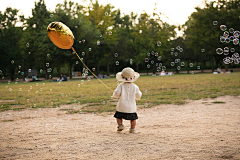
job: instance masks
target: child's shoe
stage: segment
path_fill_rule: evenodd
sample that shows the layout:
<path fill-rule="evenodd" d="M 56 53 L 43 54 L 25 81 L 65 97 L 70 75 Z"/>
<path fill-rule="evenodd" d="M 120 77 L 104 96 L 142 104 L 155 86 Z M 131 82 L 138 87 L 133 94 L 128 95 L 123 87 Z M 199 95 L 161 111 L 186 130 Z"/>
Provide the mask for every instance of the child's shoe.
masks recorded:
<path fill-rule="evenodd" d="M 135 133 L 135 128 L 130 128 L 129 131 L 129 133 Z"/>
<path fill-rule="evenodd" d="M 121 131 L 125 128 L 124 127 L 122 124 L 117 127 L 118 128 L 117 131 Z"/>

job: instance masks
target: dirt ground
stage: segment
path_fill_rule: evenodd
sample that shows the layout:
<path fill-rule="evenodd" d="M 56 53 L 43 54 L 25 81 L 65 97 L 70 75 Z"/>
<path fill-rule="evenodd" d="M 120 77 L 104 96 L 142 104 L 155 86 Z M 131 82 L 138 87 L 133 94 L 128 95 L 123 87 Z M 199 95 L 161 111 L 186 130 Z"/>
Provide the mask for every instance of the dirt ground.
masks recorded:
<path fill-rule="evenodd" d="M 137 113 L 139 117 L 137 121 L 136 133 L 129 133 L 129 121 L 124 121 L 125 129 L 121 132 L 117 132 L 117 125 L 112 113 L 98 115 L 89 113 L 85 114 L 65 114 L 66 111 L 59 110 L 62 108 L 75 107 L 73 106 L 62 106 L 58 108 L 38 109 L 30 109 L 19 111 L 7 111 L 0 114 L 1 118 L 0 127 L 0 159 L 100 159 L 127 159 L 131 160 L 154 159 L 172 159 L 176 160 L 195 159 L 211 159 L 215 160 L 226 159 L 236 159 L 240 160 L 240 97 L 225 96 L 214 99 L 207 99 L 192 101 L 185 105 L 161 105 L 151 108 L 139 109 Z M 211 103 L 215 101 L 221 101 L 226 103 Z"/>

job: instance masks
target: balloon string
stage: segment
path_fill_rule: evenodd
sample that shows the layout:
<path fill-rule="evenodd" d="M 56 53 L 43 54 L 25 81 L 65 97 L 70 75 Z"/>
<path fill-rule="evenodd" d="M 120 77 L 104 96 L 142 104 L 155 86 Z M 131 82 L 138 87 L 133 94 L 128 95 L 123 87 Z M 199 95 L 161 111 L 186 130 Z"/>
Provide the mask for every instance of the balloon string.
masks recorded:
<path fill-rule="evenodd" d="M 107 88 L 111 91 L 113 92 L 113 90 L 111 89 L 98 78 L 90 69 L 86 66 L 82 60 L 73 47 L 72 48 L 72 49 L 76 54 L 79 59 L 82 63 L 94 76 L 96 78 Z"/>

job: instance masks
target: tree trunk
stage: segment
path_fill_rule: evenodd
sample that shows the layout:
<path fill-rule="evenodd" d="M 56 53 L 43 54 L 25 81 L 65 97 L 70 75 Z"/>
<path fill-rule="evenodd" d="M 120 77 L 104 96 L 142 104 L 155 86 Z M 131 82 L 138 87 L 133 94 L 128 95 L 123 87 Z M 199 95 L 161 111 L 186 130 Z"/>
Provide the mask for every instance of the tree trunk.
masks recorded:
<path fill-rule="evenodd" d="M 139 69 L 139 63 L 137 61 L 136 66 L 136 70 L 138 73 Z"/>
<path fill-rule="evenodd" d="M 97 76 L 98 76 L 100 72 L 99 69 L 99 61 L 97 64 Z"/>
<path fill-rule="evenodd" d="M 71 80 L 72 78 L 72 63 L 70 61 L 69 66 L 69 76 Z"/>
<path fill-rule="evenodd" d="M 202 60 L 201 62 L 201 71 L 203 74 L 203 64 L 204 64 Z"/>
<path fill-rule="evenodd" d="M 189 75 L 189 58 L 187 61 L 187 72 Z"/>
<path fill-rule="evenodd" d="M 107 61 L 107 76 L 111 75 L 109 73 L 109 61 Z"/>
<path fill-rule="evenodd" d="M 12 66 L 10 70 L 10 75 L 11 81 L 14 81 L 14 68 Z"/>
<path fill-rule="evenodd" d="M 225 70 L 227 73 L 228 70 L 228 66 L 230 65 L 226 64 L 225 66 Z"/>
<path fill-rule="evenodd" d="M 214 58 L 212 56 L 211 61 L 212 72 L 214 72 Z"/>

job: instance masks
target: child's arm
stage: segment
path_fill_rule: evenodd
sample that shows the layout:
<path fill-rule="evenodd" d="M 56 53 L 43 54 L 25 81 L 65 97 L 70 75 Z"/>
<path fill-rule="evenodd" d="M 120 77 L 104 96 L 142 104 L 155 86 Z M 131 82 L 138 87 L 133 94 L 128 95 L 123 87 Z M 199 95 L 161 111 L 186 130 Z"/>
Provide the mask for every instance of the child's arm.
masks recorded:
<path fill-rule="evenodd" d="M 116 89 L 115 89 L 113 94 L 113 98 L 119 98 L 121 95 L 121 84 L 119 84 Z"/>
<path fill-rule="evenodd" d="M 136 92 L 135 96 L 136 100 L 140 100 L 142 95 L 142 92 L 140 91 L 138 86 L 136 86 Z"/>

